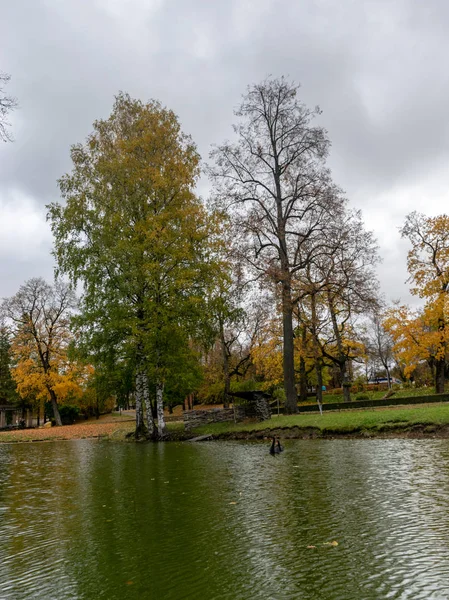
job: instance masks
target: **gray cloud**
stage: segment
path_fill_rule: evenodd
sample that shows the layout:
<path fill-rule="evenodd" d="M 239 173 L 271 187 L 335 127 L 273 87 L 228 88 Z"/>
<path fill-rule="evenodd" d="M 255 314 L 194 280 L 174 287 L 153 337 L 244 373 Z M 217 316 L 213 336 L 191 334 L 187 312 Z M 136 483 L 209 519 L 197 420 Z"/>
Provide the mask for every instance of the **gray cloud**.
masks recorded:
<path fill-rule="evenodd" d="M 2 46 L 0 68 L 13 76 L 9 89 L 20 100 L 20 108 L 13 116 L 15 143 L 0 145 L 0 296 L 11 294 L 29 276 L 51 276 L 52 260 L 48 253 L 52 241 L 45 219 L 45 204 L 58 198 L 56 179 L 70 169 L 69 146 L 85 138 L 94 120 L 108 115 L 115 94 L 120 88 L 141 99 L 157 98 L 177 112 L 186 131 L 191 133 L 205 159 L 211 145 L 231 135 L 232 112 L 247 85 L 271 75 L 285 74 L 302 83 L 301 96 L 307 104 L 322 106 L 321 123 L 328 129 L 333 145 L 330 161 L 336 182 L 346 189 L 353 205 L 363 209 L 369 226 L 377 232 L 385 260 L 380 275 L 386 297 L 407 297 L 405 262 L 406 245 L 401 241 L 397 230 L 407 212 L 416 209 L 434 214 L 445 211 L 447 182 L 445 166 L 449 155 L 449 133 L 446 109 L 449 98 L 449 79 L 444 65 L 449 48 L 449 5 L 442 0 L 353 1 L 309 0 L 294 3 L 288 0 L 216 0 L 106 0 L 86 1 L 23 0 L 2 6 Z"/>

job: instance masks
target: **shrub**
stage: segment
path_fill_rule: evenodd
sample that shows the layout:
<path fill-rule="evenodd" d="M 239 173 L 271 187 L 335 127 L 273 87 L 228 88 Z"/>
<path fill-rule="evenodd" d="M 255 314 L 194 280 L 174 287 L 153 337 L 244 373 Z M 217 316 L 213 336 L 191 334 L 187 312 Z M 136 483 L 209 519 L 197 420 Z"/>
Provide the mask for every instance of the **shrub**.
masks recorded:
<path fill-rule="evenodd" d="M 71 424 L 75 423 L 79 415 L 80 411 L 77 406 L 67 405 L 63 405 L 59 407 L 59 411 L 63 425 Z"/>

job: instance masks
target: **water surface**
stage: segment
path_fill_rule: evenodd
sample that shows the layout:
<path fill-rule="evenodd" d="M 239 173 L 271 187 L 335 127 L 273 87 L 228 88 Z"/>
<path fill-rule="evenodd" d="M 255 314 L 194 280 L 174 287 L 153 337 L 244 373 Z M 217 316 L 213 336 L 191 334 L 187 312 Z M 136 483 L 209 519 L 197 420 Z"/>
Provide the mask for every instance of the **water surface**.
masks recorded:
<path fill-rule="evenodd" d="M 224 442 L 145 445 L 119 444 L 90 440 L 0 446 L 0 600 L 41 599 L 45 600 L 86 599 L 230 600 L 277 599 L 312 600 L 449 599 L 449 442 L 445 440 L 383 440 L 289 441 L 282 455 L 270 457 L 267 443 Z M 336 540 L 339 546 L 323 545 Z"/>

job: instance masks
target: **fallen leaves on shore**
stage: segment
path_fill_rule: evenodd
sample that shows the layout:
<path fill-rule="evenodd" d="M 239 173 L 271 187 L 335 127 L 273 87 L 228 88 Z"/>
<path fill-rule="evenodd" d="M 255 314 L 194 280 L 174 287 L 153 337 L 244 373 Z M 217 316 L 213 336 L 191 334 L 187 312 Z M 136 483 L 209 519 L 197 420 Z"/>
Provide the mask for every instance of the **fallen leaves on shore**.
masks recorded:
<path fill-rule="evenodd" d="M 134 421 L 128 420 L 126 421 L 106 422 L 96 421 L 92 421 L 84 423 L 59 427 L 32 429 L 16 430 L 0 432 L 0 443 L 25 442 L 55 440 L 65 440 L 104 437 L 109 437 L 118 431 L 131 432 L 135 427 Z"/>

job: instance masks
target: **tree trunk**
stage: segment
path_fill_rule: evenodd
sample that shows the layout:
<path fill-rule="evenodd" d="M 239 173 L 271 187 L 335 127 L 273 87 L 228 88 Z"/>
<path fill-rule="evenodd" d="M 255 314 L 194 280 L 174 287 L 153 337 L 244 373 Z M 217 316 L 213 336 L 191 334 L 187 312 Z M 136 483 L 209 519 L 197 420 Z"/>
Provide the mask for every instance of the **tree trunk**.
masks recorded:
<path fill-rule="evenodd" d="M 341 361 L 339 364 L 342 379 L 343 397 L 344 402 L 351 402 L 351 386 L 348 372 L 347 367 L 347 361 L 346 357 L 341 357 Z"/>
<path fill-rule="evenodd" d="M 323 385 L 322 372 L 323 365 L 322 364 L 322 358 L 319 343 L 317 329 L 316 299 L 316 295 L 314 292 L 311 296 L 311 305 L 312 327 L 312 336 L 314 356 L 316 379 L 316 397 L 321 413 L 322 403 L 322 389 Z"/>
<path fill-rule="evenodd" d="M 387 363 L 384 364 L 387 376 L 388 385 L 388 389 L 392 389 L 392 384 L 391 379 L 390 370 L 387 364 Z"/>
<path fill-rule="evenodd" d="M 148 376 L 146 372 L 141 373 L 142 381 L 143 403 L 145 409 L 146 416 L 147 422 L 147 428 L 149 438 L 154 438 L 155 434 L 155 426 L 152 409 L 150 397 L 150 392 L 149 387 Z"/>
<path fill-rule="evenodd" d="M 62 422 L 59 411 L 57 401 L 56 395 L 53 389 L 49 387 L 49 392 L 51 400 L 53 415 L 57 426 L 62 426 Z"/>
<path fill-rule="evenodd" d="M 323 396 L 322 391 L 323 384 L 322 371 L 322 362 L 321 358 L 317 358 L 315 362 L 316 374 L 317 383 L 316 386 L 316 399 L 321 413 L 322 411 L 322 400 Z"/>
<path fill-rule="evenodd" d="M 304 358 L 301 355 L 300 359 L 299 372 L 299 379 L 300 377 L 299 385 L 300 387 L 299 392 L 300 402 L 303 403 L 307 402 L 308 394 L 307 383 L 307 379 L 306 366 Z"/>
<path fill-rule="evenodd" d="M 135 394 L 136 418 L 136 423 L 135 436 L 136 440 L 146 437 L 146 429 L 144 424 L 143 415 L 144 389 L 144 384 L 142 376 L 143 374 L 141 370 L 139 365 L 136 372 L 135 381 L 135 385 L 136 389 Z"/>
<path fill-rule="evenodd" d="M 159 380 L 156 385 L 156 403 L 157 407 L 158 429 L 158 435 L 160 440 L 164 439 L 166 432 L 166 427 L 164 417 L 163 399 L 164 383 Z"/>
<path fill-rule="evenodd" d="M 226 345 L 223 327 L 224 326 L 220 325 L 220 332 L 222 352 L 223 364 L 224 390 L 224 408 L 229 408 L 230 400 L 229 401 L 230 385 L 229 362 L 229 357 L 228 350 Z"/>
<path fill-rule="evenodd" d="M 351 392 L 349 379 L 344 365 L 342 368 L 343 384 L 343 396 L 344 402 L 351 402 Z"/>
<path fill-rule="evenodd" d="M 294 345 L 293 322 L 293 311 L 291 295 L 291 287 L 289 277 L 283 282 L 282 295 L 283 325 L 283 368 L 285 396 L 285 410 L 286 414 L 292 414 L 297 412 L 297 395 L 295 385 L 294 360 Z"/>
<path fill-rule="evenodd" d="M 338 367 L 339 365 L 342 380 L 343 396 L 345 402 L 351 402 L 350 387 L 350 383 L 347 368 L 348 361 L 343 349 L 343 342 L 341 333 L 337 321 L 335 308 L 330 293 L 328 293 L 328 304 L 338 351 Z"/>
<path fill-rule="evenodd" d="M 444 393 L 445 389 L 445 358 L 441 358 L 436 360 L 435 361 L 435 390 L 437 394 Z"/>
<path fill-rule="evenodd" d="M 299 371 L 299 384 L 300 388 L 299 392 L 300 400 L 303 403 L 307 402 L 307 380 L 306 365 L 304 357 L 301 354 L 300 358 Z M 307 331 L 304 325 L 301 333 L 301 350 L 305 349 L 306 341 Z"/>

